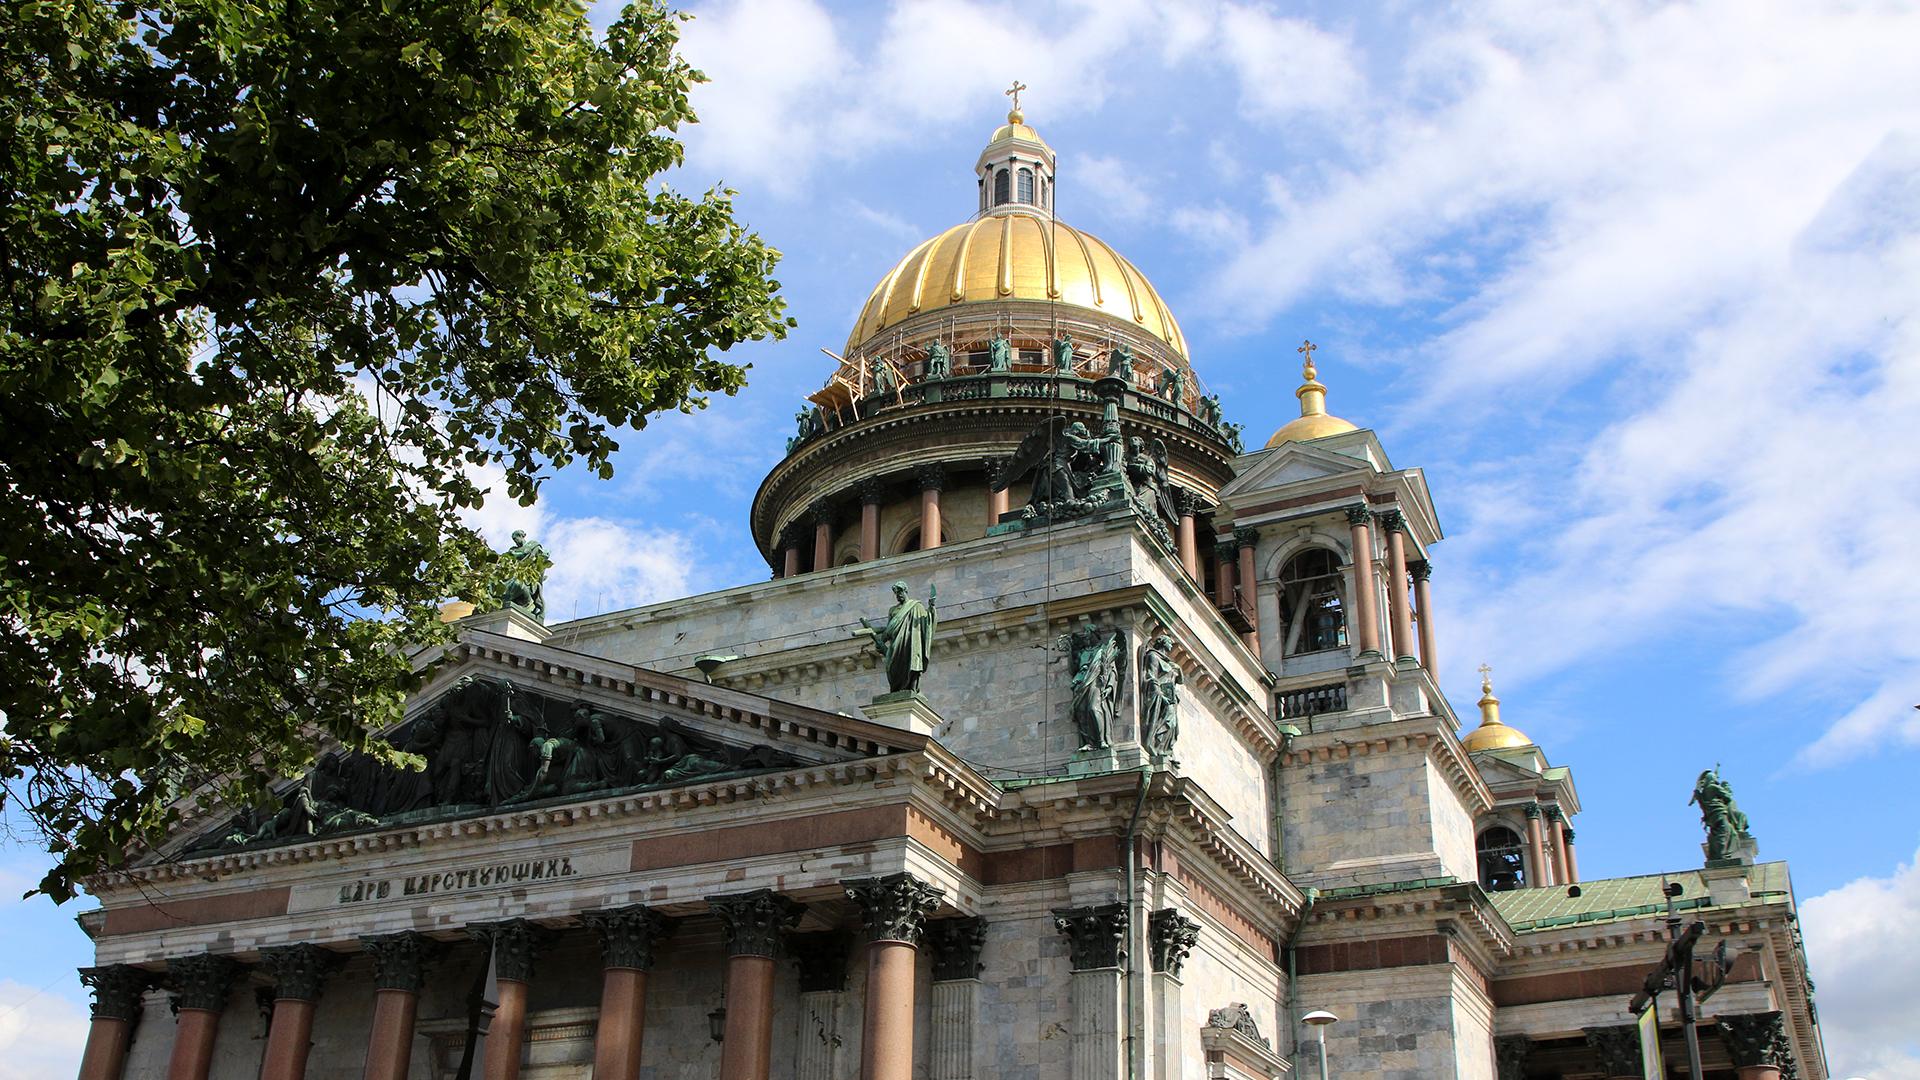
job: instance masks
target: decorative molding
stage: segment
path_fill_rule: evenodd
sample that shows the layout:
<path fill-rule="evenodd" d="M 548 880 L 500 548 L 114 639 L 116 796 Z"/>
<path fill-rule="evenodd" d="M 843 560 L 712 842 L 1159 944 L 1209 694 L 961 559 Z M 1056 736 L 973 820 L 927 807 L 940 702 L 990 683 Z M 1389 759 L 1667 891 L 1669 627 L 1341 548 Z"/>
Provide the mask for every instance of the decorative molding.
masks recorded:
<path fill-rule="evenodd" d="M 846 896 L 860 906 L 868 941 L 897 941 L 917 946 L 926 917 L 938 907 L 944 895 L 941 889 L 904 872 L 880 877 L 843 881 Z"/>
<path fill-rule="evenodd" d="M 319 1001 L 327 976 L 345 960 L 344 956 L 315 945 L 302 943 L 261 949 L 261 966 L 271 974 L 274 984 L 273 993 L 276 1000 Z"/>
<path fill-rule="evenodd" d="M 933 955 L 932 979 L 937 982 L 977 978 L 982 968 L 980 957 L 987 934 L 987 921 L 979 916 L 930 921 L 923 932 L 926 945 Z"/>
<path fill-rule="evenodd" d="M 529 982 L 533 979 L 535 956 L 546 943 L 550 935 L 548 931 L 524 919 L 513 919 L 468 927 L 469 935 L 488 945 L 492 952 L 496 977 L 501 980 Z"/>
<path fill-rule="evenodd" d="M 800 993 L 821 992 L 843 992 L 847 985 L 850 939 L 846 933 L 839 931 L 788 935 L 786 943 L 788 954 L 798 967 L 798 989 Z"/>
<path fill-rule="evenodd" d="M 91 1015 L 94 1020 L 111 1020 L 136 1021 L 142 1013 L 144 992 L 155 983 L 155 973 L 129 965 L 109 965 L 111 966 L 80 968 L 79 978 L 93 993 Z"/>
<path fill-rule="evenodd" d="M 1120 967 L 1127 954 L 1125 943 L 1128 919 L 1123 904 L 1113 903 L 1104 905 L 1070 908 L 1055 908 L 1052 912 L 1056 929 L 1068 937 L 1072 970 L 1081 971 Z"/>
<path fill-rule="evenodd" d="M 171 991 L 174 1010 L 189 1009 L 222 1012 L 234 983 L 246 968 L 227 956 L 210 953 L 200 953 L 186 956 L 170 958 L 167 962 L 166 982 Z"/>
<path fill-rule="evenodd" d="M 1151 912 L 1149 918 L 1148 939 L 1152 970 L 1178 977 L 1185 959 L 1197 943 L 1202 925 L 1182 915 L 1177 909 L 1167 908 Z"/>
<path fill-rule="evenodd" d="M 655 945 L 672 935 L 673 924 L 658 913 L 643 905 L 635 905 L 621 908 L 592 910 L 581 913 L 582 921 L 596 931 L 601 943 L 604 968 L 648 971 L 653 965 Z"/>
<path fill-rule="evenodd" d="M 417 932 L 404 931 L 392 934 L 360 937 L 364 950 L 373 959 L 375 988 L 379 990 L 394 990 L 418 994 L 423 987 L 427 962 L 441 950 L 439 943 Z"/>
<path fill-rule="evenodd" d="M 1636 1025 L 1589 1027 L 1583 1029 L 1588 1047 L 1596 1054 L 1603 1075 L 1610 1078 L 1642 1077 L 1643 1073 L 1639 1033 Z"/>
<path fill-rule="evenodd" d="M 805 906 L 768 888 L 740 894 L 707 897 L 707 902 L 722 924 L 729 956 L 754 956 L 773 957 L 779 955 L 782 937 L 796 925 L 805 910 Z"/>
<path fill-rule="evenodd" d="M 1206 1024 L 1206 1028 L 1232 1031 L 1260 1045 L 1270 1047 L 1270 1040 L 1260 1033 L 1247 1005 L 1243 1003 L 1232 1003 L 1224 1007 L 1210 1011 Z"/>

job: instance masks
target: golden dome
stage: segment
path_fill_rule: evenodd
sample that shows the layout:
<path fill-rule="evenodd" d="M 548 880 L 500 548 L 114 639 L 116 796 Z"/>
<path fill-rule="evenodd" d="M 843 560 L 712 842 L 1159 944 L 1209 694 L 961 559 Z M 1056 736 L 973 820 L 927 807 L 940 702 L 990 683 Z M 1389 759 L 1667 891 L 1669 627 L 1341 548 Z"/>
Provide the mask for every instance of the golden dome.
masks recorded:
<path fill-rule="evenodd" d="M 1463 739 L 1463 744 L 1468 753 L 1526 747 L 1534 745 L 1533 741 L 1522 732 L 1503 723 L 1499 713 L 1499 699 L 1491 692 L 1490 669 L 1483 665 L 1483 694 L 1478 703 L 1482 717 L 1480 725 Z"/>
<path fill-rule="evenodd" d="M 1033 127 L 1025 124 L 1023 113 L 1013 112 L 1008 114 L 1008 123 L 997 128 L 989 141 L 989 147 L 1008 140 L 1020 140 L 1037 144 L 1051 152 L 1051 148 Z"/>
<path fill-rule="evenodd" d="M 874 335 L 921 313 L 973 303 L 1014 301 L 1055 302 L 1099 312 L 1132 325 L 1162 341 L 1184 358 L 1187 346 L 1169 307 L 1135 266 L 1098 238 L 1035 212 L 1003 210 L 951 228 L 915 247 L 875 286 L 846 344 L 848 354 Z"/>
<path fill-rule="evenodd" d="M 1338 417 L 1327 414 L 1325 407 L 1326 387 L 1317 381 L 1317 369 L 1311 356 L 1316 347 L 1309 341 L 1303 343 L 1299 350 L 1305 358 L 1303 373 L 1304 383 L 1295 391 L 1300 403 L 1300 416 L 1279 428 L 1265 445 L 1272 448 L 1288 442 L 1304 442 L 1356 430 L 1357 425 Z"/>

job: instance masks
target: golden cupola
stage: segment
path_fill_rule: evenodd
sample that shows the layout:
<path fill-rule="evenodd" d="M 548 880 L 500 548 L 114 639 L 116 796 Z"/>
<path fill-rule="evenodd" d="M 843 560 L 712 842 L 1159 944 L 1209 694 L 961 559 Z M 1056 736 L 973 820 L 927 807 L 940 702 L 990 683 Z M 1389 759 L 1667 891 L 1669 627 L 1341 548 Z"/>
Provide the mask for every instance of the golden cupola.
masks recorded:
<path fill-rule="evenodd" d="M 764 479 L 751 512 L 755 539 L 777 573 L 804 573 L 980 537 L 1026 497 L 1018 479 L 996 487 L 996 478 L 1026 435 L 1052 416 L 1098 426 L 1103 414 L 1097 386 L 1120 379 L 1119 420 L 1126 436 L 1165 447 L 1169 485 L 1206 519 L 1218 492 L 1231 478 L 1238 437 L 1195 374 L 1181 330 L 1166 302 L 1140 269 L 1108 244 L 1056 217 L 1056 153 L 1023 116 L 1017 102 L 975 160 L 976 202 L 969 218 L 915 245 L 874 284 L 826 384 L 806 397 L 784 457 Z"/>
<path fill-rule="evenodd" d="M 1483 665 L 1481 671 L 1483 676 L 1482 695 L 1477 704 L 1481 712 L 1481 721 L 1478 727 L 1463 739 L 1463 744 L 1468 753 L 1522 748 L 1534 745 L 1533 740 L 1520 731 L 1504 723 L 1500 717 L 1500 700 L 1493 694 L 1490 669 Z"/>
<path fill-rule="evenodd" d="M 1303 343 L 1299 350 L 1305 358 L 1303 366 L 1303 384 L 1295 391 L 1299 401 L 1300 415 L 1277 430 L 1266 444 L 1269 449 L 1290 442 L 1305 442 L 1357 430 L 1357 425 L 1326 412 L 1326 386 L 1317 380 L 1317 369 L 1312 355 L 1316 347 L 1310 341 Z"/>

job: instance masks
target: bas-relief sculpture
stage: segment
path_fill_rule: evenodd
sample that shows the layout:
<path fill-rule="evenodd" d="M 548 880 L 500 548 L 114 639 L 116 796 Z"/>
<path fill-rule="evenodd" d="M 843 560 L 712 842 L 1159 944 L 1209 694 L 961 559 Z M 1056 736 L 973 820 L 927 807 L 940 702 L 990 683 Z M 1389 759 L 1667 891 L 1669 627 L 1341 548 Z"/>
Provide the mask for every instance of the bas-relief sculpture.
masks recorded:
<path fill-rule="evenodd" d="M 523 610 L 537 620 L 544 621 L 546 608 L 543 593 L 544 577 L 552 562 L 545 548 L 529 538 L 525 530 L 515 530 L 512 535 L 513 544 L 502 555 L 510 561 L 509 576 L 498 596 L 501 605 Z"/>
<path fill-rule="evenodd" d="M 1718 767 L 1701 772 L 1688 805 L 1699 804 L 1703 825 L 1707 831 L 1706 852 L 1709 864 L 1740 861 L 1745 848 L 1753 843 L 1747 815 L 1737 807 L 1729 784 L 1720 776 Z"/>
<path fill-rule="evenodd" d="M 234 847 L 284 841 L 359 828 L 475 813 L 552 798 L 670 786 L 701 778 L 793 767 L 799 760 L 764 745 L 738 747 L 703 738 L 669 718 L 641 720 L 517 688 L 512 682 L 468 675 L 386 738 L 393 748 L 425 757 L 424 771 L 388 765 L 367 753 L 330 754 L 284 796 L 282 806 L 268 818 L 246 810 L 198 847 Z"/>
<path fill-rule="evenodd" d="M 1124 631 L 1116 628 L 1096 626 L 1090 618 L 1085 618 L 1081 627 L 1055 641 L 1053 648 L 1063 652 L 1070 664 L 1071 682 L 1071 713 L 1080 741 L 1079 750 L 1106 749 L 1111 743 L 1111 734 L 1126 678 L 1128 660 Z"/>
<path fill-rule="evenodd" d="M 1184 675 L 1173 655 L 1173 641 L 1169 634 L 1159 633 L 1152 638 L 1141 654 L 1139 691 L 1141 740 L 1150 757 L 1159 761 L 1170 760 L 1177 739 L 1180 689 L 1184 682 Z"/>
<path fill-rule="evenodd" d="M 918 694 L 922 676 L 928 665 L 936 622 L 937 594 L 931 588 L 925 605 L 909 597 L 906 582 L 900 581 L 891 586 L 896 601 L 888 612 L 883 626 L 875 626 L 864 617 L 860 618 L 861 627 L 852 633 L 857 637 L 868 637 L 879 651 L 891 694 Z"/>

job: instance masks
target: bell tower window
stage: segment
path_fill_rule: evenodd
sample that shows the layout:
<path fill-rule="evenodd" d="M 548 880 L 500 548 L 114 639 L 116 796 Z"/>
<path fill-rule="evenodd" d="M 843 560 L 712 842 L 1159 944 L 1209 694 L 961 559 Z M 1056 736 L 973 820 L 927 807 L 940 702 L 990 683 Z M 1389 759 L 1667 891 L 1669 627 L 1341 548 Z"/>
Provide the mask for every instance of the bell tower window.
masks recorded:
<path fill-rule="evenodd" d="M 1034 174 L 1032 169 L 1023 167 L 1018 172 L 1018 202 L 1031 205 L 1035 202 L 1034 194 Z"/>
<path fill-rule="evenodd" d="M 1494 826 L 1481 832 L 1477 841 L 1477 860 L 1480 883 L 1487 892 L 1508 891 L 1526 887 L 1527 883 L 1521 838 L 1513 830 L 1504 826 Z"/>
<path fill-rule="evenodd" d="M 994 206 L 1004 205 L 1010 198 L 1010 174 L 1008 170 L 1003 168 L 996 171 L 994 177 L 993 198 L 992 202 Z"/>
<path fill-rule="evenodd" d="M 1283 655 L 1289 656 L 1346 648 L 1348 644 L 1346 619 L 1343 602 L 1344 580 L 1334 553 L 1326 549 L 1315 548 L 1299 553 L 1287 562 L 1280 575 L 1280 606 L 1281 624 L 1284 629 Z"/>

